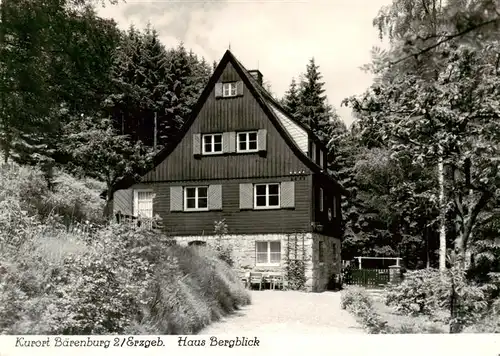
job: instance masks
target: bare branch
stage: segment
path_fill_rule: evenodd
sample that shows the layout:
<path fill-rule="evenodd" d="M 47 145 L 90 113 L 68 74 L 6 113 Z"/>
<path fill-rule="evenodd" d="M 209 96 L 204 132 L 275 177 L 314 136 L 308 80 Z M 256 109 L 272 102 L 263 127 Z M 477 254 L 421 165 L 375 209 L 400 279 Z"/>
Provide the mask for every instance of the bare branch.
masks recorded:
<path fill-rule="evenodd" d="M 418 51 L 397 60 L 393 62 L 391 62 L 389 66 L 395 65 L 408 59 L 413 57 L 417 57 L 420 55 L 430 51 L 435 48 L 455 38 L 461 37 L 468 33 L 483 27 L 494 23 L 499 21 L 500 17 L 495 18 L 495 19 L 488 21 L 482 23 L 468 28 L 460 32 L 453 34 L 444 36 L 444 38 L 436 43 Z"/>

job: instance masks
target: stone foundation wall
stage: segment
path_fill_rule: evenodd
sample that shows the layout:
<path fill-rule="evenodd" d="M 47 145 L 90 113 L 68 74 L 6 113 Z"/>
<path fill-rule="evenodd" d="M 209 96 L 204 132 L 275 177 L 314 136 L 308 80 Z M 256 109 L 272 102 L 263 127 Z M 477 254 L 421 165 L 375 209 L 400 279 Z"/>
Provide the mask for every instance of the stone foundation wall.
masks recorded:
<path fill-rule="evenodd" d="M 312 276 L 311 280 L 314 282 L 312 286 L 312 291 L 319 292 L 327 290 L 330 281 L 333 275 L 340 275 L 341 271 L 340 240 L 334 237 L 322 235 L 314 232 L 312 235 L 313 244 L 312 265 Z M 323 242 L 323 260 L 320 262 L 320 242 Z"/>
<path fill-rule="evenodd" d="M 262 234 L 240 235 L 232 235 L 228 234 L 223 236 L 221 241 L 223 245 L 227 245 L 232 247 L 232 256 L 235 263 L 234 267 L 242 277 L 249 274 L 252 271 L 284 271 L 288 243 L 288 239 L 293 237 L 292 235 L 282 234 Z M 304 248 L 306 264 L 306 289 L 309 291 L 318 292 L 325 291 L 332 273 L 340 273 L 340 241 L 335 238 L 312 233 L 298 234 L 298 246 L 302 253 L 302 240 L 304 244 Z M 255 241 L 281 241 L 281 261 L 279 266 L 256 266 L 256 258 Z M 211 235 L 209 236 L 184 236 L 174 237 L 179 245 L 187 245 L 193 241 L 204 241 L 208 246 L 213 246 L 216 240 L 216 236 Z M 319 241 L 324 241 L 324 262 L 319 263 Z M 336 256 L 334 256 L 334 249 L 333 245 L 336 245 Z"/>

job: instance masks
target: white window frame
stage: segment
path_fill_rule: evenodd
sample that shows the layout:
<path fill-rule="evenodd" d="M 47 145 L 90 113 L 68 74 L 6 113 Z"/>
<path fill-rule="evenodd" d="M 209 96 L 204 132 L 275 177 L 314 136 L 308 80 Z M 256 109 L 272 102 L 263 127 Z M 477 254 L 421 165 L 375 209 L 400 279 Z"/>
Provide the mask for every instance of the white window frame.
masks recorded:
<path fill-rule="evenodd" d="M 269 240 L 261 241 L 263 240 L 258 240 L 256 241 L 255 242 L 255 265 L 258 266 L 279 266 L 281 265 L 282 255 L 282 248 L 281 241 L 277 240 Z M 257 252 L 257 245 L 260 243 L 266 243 L 267 245 L 267 262 L 258 262 Z M 271 263 L 271 243 L 279 243 L 280 262 L 277 262 Z"/>
<path fill-rule="evenodd" d="M 215 133 L 211 134 L 202 134 L 201 140 L 202 150 L 202 154 L 205 155 L 213 155 L 222 154 L 224 150 L 223 147 L 223 134 L 221 133 Z M 219 151 L 215 151 L 215 139 L 213 139 L 217 136 L 221 136 L 221 150 Z M 212 151 L 208 153 L 205 149 L 205 138 L 207 137 L 211 137 L 211 147 Z"/>
<path fill-rule="evenodd" d="M 152 189 L 134 189 L 133 211 L 133 216 L 138 217 L 139 217 L 139 193 L 142 192 L 152 193 L 151 200 L 152 210 L 151 214 L 151 218 L 154 217 L 153 202 L 153 201 L 155 197 L 154 190 Z"/>
<path fill-rule="evenodd" d="M 319 206 L 320 212 L 323 212 L 324 210 L 324 192 L 323 188 L 320 187 L 319 190 Z"/>
<path fill-rule="evenodd" d="M 253 189 L 254 187 L 254 209 L 258 210 L 259 209 L 279 209 L 281 205 L 281 184 L 279 183 L 255 183 Z M 266 205 L 264 206 L 257 206 L 257 186 L 266 186 Z M 269 203 L 269 186 L 272 185 L 277 185 L 278 187 L 278 203 L 279 204 L 270 206 Z"/>
<path fill-rule="evenodd" d="M 227 83 L 222 83 L 222 96 L 225 97 L 232 97 L 237 96 L 237 83 L 235 82 L 225 82 Z"/>
<path fill-rule="evenodd" d="M 237 137 L 237 153 L 247 153 L 258 152 L 259 147 L 258 146 L 258 131 L 247 131 L 243 132 L 238 132 L 236 133 Z M 256 136 L 256 148 L 254 149 L 249 149 L 249 141 L 250 143 L 249 136 L 251 134 L 255 134 Z M 246 149 L 240 149 L 240 142 L 242 142 L 240 138 L 240 135 L 245 135 Z"/>
<path fill-rule="evenodd" d="M 184 208 L 183 210 L 188 212 L 193 211 L 207 211 L 209 210 L 208 203 L 208 186 L 184 186 L 183 188 Z M 203 208 L 198 208 L 199 202 L 199 189 L 201 188 L 206 188 L 207 190 L 207 207 Z M 188 208 L 187 201 L 188 199 L 187 194 L 187 190 L 189 189 L 195 189 L 195 208 Z"/>

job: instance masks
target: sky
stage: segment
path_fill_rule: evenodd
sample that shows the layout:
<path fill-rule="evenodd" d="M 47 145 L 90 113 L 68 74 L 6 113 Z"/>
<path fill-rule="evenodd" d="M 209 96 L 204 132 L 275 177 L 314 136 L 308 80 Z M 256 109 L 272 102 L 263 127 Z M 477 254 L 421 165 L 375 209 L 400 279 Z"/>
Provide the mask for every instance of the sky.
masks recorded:
<path fill-rule="evenodd" d="M 313 57 L 323 76 L 325 94 L 344 122 L 349 126 L 353 120 L 351 110 L 340 105 L 344 98 L 362 93 L 372 82 L 371 75 L 362 71 L 359 67 L 370 62 L 370 51 L 373 46 L 383 46 L 371 22 L 381 7 L 390 4 L 391 0 L 184 0 L 129 0 L 115 5 L 108 5 L 97 10 L 100 16 L 114 19 L 122 29 L 126 29 L 132 24 L 141 29 L 149 22 L 158 32 L 162 41 L 167 47 L 176 46 L 182 41 L 186 47 L 209 62 L 219 61 L 228 48 L 248 70 L 259 69 L 277 97 L 282 97 L 289 86 L 292 78 L 304 73 L 309 60 Z"/>

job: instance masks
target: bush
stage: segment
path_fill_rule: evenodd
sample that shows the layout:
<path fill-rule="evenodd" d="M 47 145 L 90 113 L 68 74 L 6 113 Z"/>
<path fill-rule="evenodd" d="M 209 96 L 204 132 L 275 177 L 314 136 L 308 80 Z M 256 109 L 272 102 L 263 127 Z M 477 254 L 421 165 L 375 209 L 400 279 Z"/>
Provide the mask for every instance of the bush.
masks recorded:
<path fill-rule="evenodd" d="M 386 299 L 386 304 L 393 307 L 398 313 L 413 315 L 426 315 L 435 321 L 453 325 L 456 332 L 467 326 L 472 325 L 485 318 L 490 309 L 490 290 L 495 287 L 491 285 L 478 285 L 467 280 L 465 271 L 457 265 L 448 270 L 444 276 L 437 269 L 429 269 L 407 272 L 405 279 L 400 285 L 390 285 L 387 290 Z"/>
<path fill-rule="evenodd" d="M 46 189 L 36 169 L 16 167 L 10 171 L 0 170 L 0 277 L 0 333 L 7 334 L 187 334 L 196 332 L 212 321 L 250 302 L 249 295 L 229 266 L 208 250 L 176 246 L 171 239 L 158 233 L 133 226 L 113 224 L 100 228 L 90 240 L 68 232 L 57 214 L 70 214 L 74 205 L 86 217 L 97 216 L 98 205 L 95 196 L 89 199 L 85 185 L 68 176 L 51 191 Z M 52 201 L 52 213 L 47 214 L 41 204 Z"/>
<path fill-rule="evenodd" d="M 348 287 L 341 293 L 341 308 L 346 310 L 353 314 L 359 323 L 372 334 L 387 333 L 387 322 L 383 320 L 373 307 L 373 303 L 369 295 L 363 288 L 355 287 Z"/>

